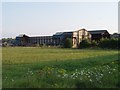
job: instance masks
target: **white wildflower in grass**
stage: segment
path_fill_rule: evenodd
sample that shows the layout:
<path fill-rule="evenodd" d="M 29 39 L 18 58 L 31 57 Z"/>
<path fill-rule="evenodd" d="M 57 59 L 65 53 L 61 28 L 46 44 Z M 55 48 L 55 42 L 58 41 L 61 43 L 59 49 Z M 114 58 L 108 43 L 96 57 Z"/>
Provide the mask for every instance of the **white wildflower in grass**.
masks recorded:
<path fill-rule="evenodd" d="M 75 77 L 77 78 L 79 76 L 76 75 Z"/>
<path fill-rule="evenodd" d="M 108 64 L 106 67 L 108 70 L 110 68 Z"/>
<path fill-rule="evenodd" d="M 103 76 L 103 74 L 100 75 Z"/>
<path fill-rule="evenodd" d="M 96 66 L 94 69 L 96 70 Z"/>
<path fill-rule="evenodd" d="M 80 72 L 76 72 L 76 73 L 79 77 L 80 73 Z"/>
<path fill-rule="evenodd" d="M 58 75 L 58 77 L 61 77 L 61 75 Z"/>
<path fill-rule="evenodd" d="M 27 75 L 33 75 L 34 74 L 32 70 L 29 69 L 31 68 L 28 68 Z"/>
<path fill-rule="evenodd" d="M 74 76 L 73 79 L 75 79 Z"/>
<path fill-rule="evenodd" d="M 92 82 L 92 79 L 89 79 L 90 82 Z"/>
<path fill-rule="evenodd" d="M 30 73 L 33 74 L 33 71 L 31 69 Z"/>
<path fill-rule="evenodd" d="M 67 77 L 68 77 L 68 74 L 65 74 L 62 76 Z"/>
<path fill-rule="evenodd" d="M 74 76 L 72 75 L 69 77 L 72 78 Z"/>
<path fill-rule="evenodd" d="M 83 73 L 85 72 L 81 71 L 81 75 L 85 74 Z"/>
<path fill-rule="evenodd" d="M 74 72 L 71 76 L 71 78 L 73 78 L 75 74 Z"/>
<path fill-rule="evenodd" d="M 92 73 L 88 71 L 88 74 Z"/>
<path fill-rule="evenodd" d="M 73 73 L 73 76 L 75 76 L 75 73 Z"/>
<path fill-rule="evenodd" d="M 90 78 L 90 76 L 87 77 Z"/>
<path fill-rule="evenodd" d="M 113 69 L 114 72 L 116 69 Z"/>
<path fill-rule="evenodd" d="M 98 80 L 100 79 L 96 78 L 97 81 L 100 81 Z"/>
<path fill-rule="evenodd" d="M 14 82 L 14 79 L 10 80 L 13 82 Z"/>

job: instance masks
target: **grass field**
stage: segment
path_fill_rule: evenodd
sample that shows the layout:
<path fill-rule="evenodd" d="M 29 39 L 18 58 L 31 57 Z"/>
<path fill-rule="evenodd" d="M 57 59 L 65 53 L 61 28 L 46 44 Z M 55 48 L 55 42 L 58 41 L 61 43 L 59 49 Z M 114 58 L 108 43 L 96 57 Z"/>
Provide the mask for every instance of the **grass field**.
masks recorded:
<path fill-rule="evenodd" d="M 120 74 L 118 68 L 119 64 L 118 59 L 118 51 L 116 50 L 100 50 L 74 49 L 67 49 L 53 48 L 25 47 L 15 47 L 7 48 L 7 47 L 2 49 L 2 59 L 3 57 L 2 64 L 2 70 L 3 76 L 2 80 L 3 88 L 116 88 L 120 87 L 118 77 Z"/>

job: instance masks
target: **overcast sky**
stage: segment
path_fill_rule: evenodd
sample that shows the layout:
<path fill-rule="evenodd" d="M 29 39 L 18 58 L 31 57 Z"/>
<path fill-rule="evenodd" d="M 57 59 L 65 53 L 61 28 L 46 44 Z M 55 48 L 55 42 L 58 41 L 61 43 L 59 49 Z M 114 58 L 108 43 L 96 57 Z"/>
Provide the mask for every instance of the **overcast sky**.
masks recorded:
<path fill-rule="evenodd" d="M 3 2 L 2 5 L 2 37 L 10 37 L 14 38 L 18 35 L 21 34 L 25 34 L 29 36 L 51 35 L 59 31 L 61 32 L 66 31 L 73 31 L 78 30 L 82 28 L 84 28 L 88 30 L 107 30 L 111 33 L 118 32 L 118 3 L 116 2 Z"/>

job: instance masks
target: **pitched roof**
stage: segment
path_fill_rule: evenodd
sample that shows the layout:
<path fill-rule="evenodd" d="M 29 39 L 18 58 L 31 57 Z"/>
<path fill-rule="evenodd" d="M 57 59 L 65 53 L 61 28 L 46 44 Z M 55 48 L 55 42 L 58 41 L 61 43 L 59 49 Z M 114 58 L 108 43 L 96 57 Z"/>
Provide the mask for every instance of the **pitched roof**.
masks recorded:
<path fill-rule="evenodd" d="M 87 32 L 90 32 L 92 34 L 101 34 L 107 31 L 108 32 L 107 30 L 94 30 L 90 31 Z"/>
<path fill-rule="evenodd" d="M 61 35 L 65 32 L 58 32 L 53 35 Z"/>
<path fill-rule="evenodd" d="M 27 36 L 28 38 L 28 36 L 24 34 L 21 34 L 16 37 L 22 37 Z"/>
<path fill-rule="evenodd" d="M 58 32 L 53 35 L 54 36 L 60 36 L 66 34 L 70 34 L 74 32 Z"/>
<path fill-rule="evenodd" d="M 56 32 L 53 36 L 55 36 L 59 35 L 57 36 L 65 34 L 70 34 L 74 32 L 77 32 L 73 30 L 74 31 L 69 30 L 71 31 L 60 32 Z M 79 29 L 78 31 L 81 30 L 85 30 L 84 27 L 83 29 Z"/>

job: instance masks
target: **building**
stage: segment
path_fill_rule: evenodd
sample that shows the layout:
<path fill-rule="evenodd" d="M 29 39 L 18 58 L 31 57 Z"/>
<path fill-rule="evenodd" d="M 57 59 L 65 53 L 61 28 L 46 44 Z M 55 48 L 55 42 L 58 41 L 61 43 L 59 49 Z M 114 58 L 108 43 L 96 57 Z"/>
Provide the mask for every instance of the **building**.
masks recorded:
<path fill-rule="evenodd" d="M 80 30 L 69 32 L 58 32 L 55 34 L 52 35 L 54 36 L 44 36 L 30 37 L 24 34 L 20 34 L 20 35 L 16 37 L 16 41 L 15 45 L 18 46 L 28 46 L 43 45 L 58 46 L 62 46 L 65 41 L 67 38 L 71 38 L 72 40 L 72 42 L 73 46 L 71 47 L 76 48 L 77 48 L 80 42 L 84 39 L 91 39 L 91 35 L 88 31 L 84 29 L 80 29 Z"/>
<path fill-rule="evenodd" d="M 103 38 L 110 38 L 110 35 L 108 31 L 106 30 L 94 30 L 90 31 L 87 31 L 92 35 L 91 40 L 96 40 L 97 41 Z"/>
<path fill-rule="evenodd" d="M 72 46 L 73 48 L 77 48 L 82 40 L 86 39 L 93 40 L 100 40 L 102 38 L 109 38 L 110 34 L 106 31 L 108 30 L 100 30 L 96 31 L 98 30 L 92 31 L 88 31 L 85 29 L 80 29 L 80 30 L 68 32 L 58 32 L 54 34 L 52 35 L 54 36 L 44 36 L 30 37 L 24 34 L 20 35 L 16 37 L 16 45 L 19 46 L 31 46 L 40 45 L 55 46 L 62 46 L 66 40 L 67 38 L 71 38 L 72 40 Z"/>
<path fill-rule="evenodd" d="M 25 46 L 29 45 L 29 36 L 28 36 L 24 34 L 21 34 L 17 36 L 15 40 L 15 45 L 18 46 Z"/>
<path fill-rule="evenodd" d="M 80 30 L 73 32 L 72 38 L 73 46 L 71 47 L 76 48 L 77 48 L 82 40 L 87 39 L 91 40 L 91 35 L 88 31 L 84 29 L 80 29 Z"/>
<path fill-rule="evenodd" d="M 59 40 L 59 45 L 61 45 L 65 42 L 66 38 L 71 38 L 72 40 L 72 46 L 73 48 L 77 48 L 80 43 L 83 39 L 91 39 L 91 35 L 88 31 L 84 29 L 80 29 L 80 30 L 68 32 L 58 32 L 52 36 L 54 37 L 52 38 L 55 38 Z"/>
<path fill-rule="evenodd" d="M 53 39 L 56 39 L 56 44 L 58 42 L 57 46 L 58 45 L 63 45 L 67 38 L 71 38 L 72 40 L 72 33 L 74 32 L 57 32 L 57 33 L 53 35 Z"/>
<path fill-rule="evenodd" d="M 43 36 L 37 37 L 39 36 L 35 37 L 30 37 L 24 34 L 22 34 L 16 37 L 16 45 L 19 46 L 30 46 L 41 45 L 45 45 L 43 44 L 48 45 L 52 45 L 54 41 L 53 42 L 52 36 Z"/>
<path fill-rule="evenodd" d="M 113 35 L 112 33 L 110 37 L 113 38 L 120 38 L 120 34 L 118 33 L 113 33 Z"/>

